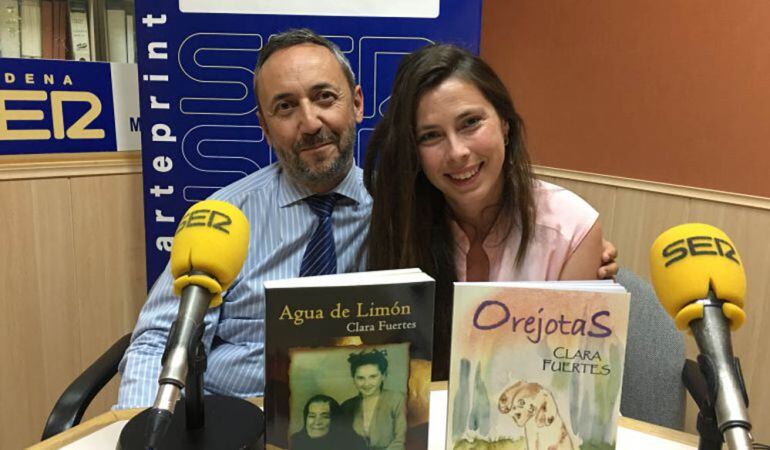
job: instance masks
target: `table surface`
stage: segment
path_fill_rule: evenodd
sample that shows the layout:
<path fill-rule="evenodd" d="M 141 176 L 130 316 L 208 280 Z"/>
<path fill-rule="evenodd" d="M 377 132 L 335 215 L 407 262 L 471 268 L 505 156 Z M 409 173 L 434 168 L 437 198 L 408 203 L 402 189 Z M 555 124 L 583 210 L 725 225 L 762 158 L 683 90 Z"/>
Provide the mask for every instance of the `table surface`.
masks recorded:
<path fill-rule="evenodd" d="M 621 417 L 619 421 L 618 440 L 617 449 L 624 450 L 648 449 L 653 448 L 677 450 L 697 449 L 698 437 L 690 434 L 639 421 L 631 418 Z M 103 434 L 109 436 L 117 436 L 127 420 L 141 412 L 144 408 L 109 411 L 80 424 L 66 431 L 37 444 L 30 446 L 26 450 L 46 450 L 59 449 L 64 446 L 72 444 L 103 429 Z M 431 408 L 431 424 L 441 424 L 437 426 L 431 425 L 429 450 L 444 450 L 443 439 L 445 433 L 446 397 L 446 382 L 436 382 L 432 384 L 431 406 L 440 406 L 436 408 Z M 255 404 L 262 407 L 261 397 L 250 401 Z M 76 448 L 98 448 L 93 446 L 83 445 Z"/>

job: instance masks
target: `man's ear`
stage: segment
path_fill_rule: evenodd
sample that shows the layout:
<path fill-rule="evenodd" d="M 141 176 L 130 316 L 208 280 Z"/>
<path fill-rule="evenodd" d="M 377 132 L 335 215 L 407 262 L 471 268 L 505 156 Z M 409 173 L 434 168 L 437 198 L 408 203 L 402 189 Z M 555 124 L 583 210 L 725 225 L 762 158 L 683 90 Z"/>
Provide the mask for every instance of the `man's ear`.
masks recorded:
<path fill-rule="evenodd" d="M 271 146 L 268 128 L 265 120 L 263 116 L 259 110 L 257 110 L 256 114 L 258 121 L 259 124 L 262 129 L 263 133 L 263 135 L 268 145 Z"/>
<path fill-rule="evenodd" d="M 355 113 L 356 123 L 360 124 L 363 120 L 363 100 L 364 102 L 362 91 L 360 85 L 356 85 L 353 91 L 353 102 Z"/>

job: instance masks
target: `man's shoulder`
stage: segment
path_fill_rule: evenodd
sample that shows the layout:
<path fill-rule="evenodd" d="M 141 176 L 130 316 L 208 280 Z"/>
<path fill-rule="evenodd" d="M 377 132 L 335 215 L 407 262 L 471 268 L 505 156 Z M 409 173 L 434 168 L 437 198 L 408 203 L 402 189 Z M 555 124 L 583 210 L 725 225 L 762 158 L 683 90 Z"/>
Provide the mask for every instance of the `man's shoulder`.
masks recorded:
<path fill-rule="evenodd" d="M 277 188 L 280 174 L 280 168 L 277 163 L 273 163 L 250 174 L 220 189 L 209 197 L 211 199 L 221 200 L 236 204 L 240 203 L 245 197 L 257 195 L 258 196 L 271 191 Z"/>
<path fill-rule="evenodd" d="M 351 168 L 349 172 L 343 180 L 337 187 L 335 191 L 358 202 L 358 203 L 367 207 L 371 207 L 372 199 L 365 187 L 363 179 L 363 170 L 354 164 Z"/>

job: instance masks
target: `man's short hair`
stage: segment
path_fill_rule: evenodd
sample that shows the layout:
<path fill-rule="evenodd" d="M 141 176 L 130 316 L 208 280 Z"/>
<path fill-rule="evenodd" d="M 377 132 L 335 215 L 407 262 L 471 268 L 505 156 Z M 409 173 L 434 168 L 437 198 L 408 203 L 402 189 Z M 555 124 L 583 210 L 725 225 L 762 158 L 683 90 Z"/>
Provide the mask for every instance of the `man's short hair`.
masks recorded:
<path fill-rule="evenodd" d="M 254 72 L 253 84 L 257 105 L 259 105 L 259 100 L 257 86 L 258 75 L 262 67 L 272 54 L 280 50 L 298 45 L 307 44 L 312 44 L 321 46 L 328 49 L 338 61 L 352 92 L 355 90 L 355 78 L 349 62 L 337 45 L 325 38 L 306 28 L 293 29 L 271 36 L 266 44 L 260 51 Z"/>

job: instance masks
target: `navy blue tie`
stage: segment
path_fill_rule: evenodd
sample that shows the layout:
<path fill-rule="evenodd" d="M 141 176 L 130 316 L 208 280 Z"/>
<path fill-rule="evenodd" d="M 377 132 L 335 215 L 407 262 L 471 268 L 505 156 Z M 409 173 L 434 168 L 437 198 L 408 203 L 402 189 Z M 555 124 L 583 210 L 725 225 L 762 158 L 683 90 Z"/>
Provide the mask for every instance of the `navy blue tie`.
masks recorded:
<path fill-rule="evenodd" d="M 318 217 L 318 224 L 306 248 L 300 268 L 299 277 L 332 274 L 338 273 L 334 238 L 332 230 L 331 215 L 339 194 L 327 194 L 325 195 L 316 195 L 305 198 L 305 202 L 309 205 L 311 209 Z"/>

